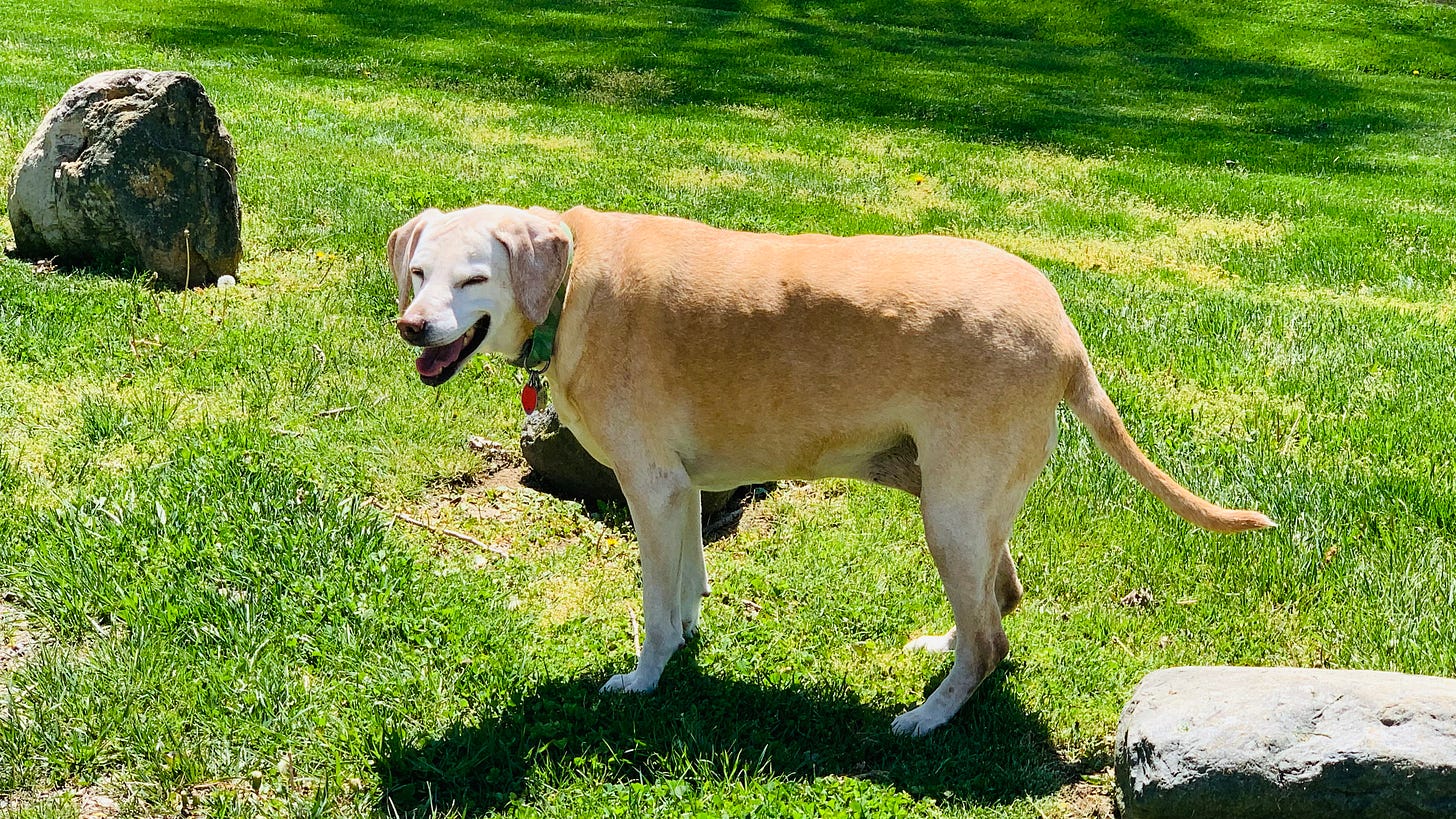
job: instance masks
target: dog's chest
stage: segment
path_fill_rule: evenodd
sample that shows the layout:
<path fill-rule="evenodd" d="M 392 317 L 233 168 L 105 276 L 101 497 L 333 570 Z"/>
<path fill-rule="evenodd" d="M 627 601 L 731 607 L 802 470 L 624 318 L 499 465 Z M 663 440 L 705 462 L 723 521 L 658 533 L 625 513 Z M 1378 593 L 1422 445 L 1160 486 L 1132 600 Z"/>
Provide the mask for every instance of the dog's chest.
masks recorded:
<path fill-rule="evenodd" d="M 613 461 L 585 423 L 577 407 L 565 390 L 553 390 L 551 398 L 560 423 L 571 431 L 573 435 L 585 450 L 596 460 L 609 467 L 614 466 Z"/>

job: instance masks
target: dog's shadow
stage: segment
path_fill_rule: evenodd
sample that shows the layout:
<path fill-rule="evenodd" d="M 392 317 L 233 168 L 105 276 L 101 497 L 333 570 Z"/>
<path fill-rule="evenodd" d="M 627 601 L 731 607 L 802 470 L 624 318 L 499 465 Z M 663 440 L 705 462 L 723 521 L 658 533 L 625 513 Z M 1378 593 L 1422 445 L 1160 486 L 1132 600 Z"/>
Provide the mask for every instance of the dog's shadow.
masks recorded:
<path fill-rule="evenodd" d="M 523 794 L 532 771 L 583 770 L 595 780 L 622 783 L 678 778 L 778 777 L 801 780 L 830 775 L 853 777 L 889 786 L 915 797 L 933 797 L 943 803 L 1003 804 L 1024 797 L 1050 794 L 1085 771 L 1065 764 L 1056 752 L 1046 727 L 1005 684 L 1009 661 L 988 680 L 953 721 L 926 739 L 907 739 L 890 734 L 888 725 L 897 712 L 865 704 L 843 686 L 774 684 L 711 677 L 680 657 L 666 672 L 657 693 L 649 696 L 602 696 L 596 691 L 603 680 L 596 675 L 545 683 L 494 717 L 472 725 L 458 724 L 423 742 L 407 741 L 399 733 L 387 734 L 376 766 L 383 790 L 382 813 L 396 815 L 452 809 L 468 816 L 500 811 Z M 684 760 L 690 761 L 692 773 L 684 773 Z"/>

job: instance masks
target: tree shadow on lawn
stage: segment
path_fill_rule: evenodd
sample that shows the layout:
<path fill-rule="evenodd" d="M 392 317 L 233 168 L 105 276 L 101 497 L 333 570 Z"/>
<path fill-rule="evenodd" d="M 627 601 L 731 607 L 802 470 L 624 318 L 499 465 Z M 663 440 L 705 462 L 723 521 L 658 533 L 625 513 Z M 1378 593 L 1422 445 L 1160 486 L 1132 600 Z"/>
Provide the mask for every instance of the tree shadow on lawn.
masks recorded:
<path fill-rule="evenodd" d="M 648 782 L 683 777 L 773 776 L 804 781 L 830 775 L 854 777 L 893 787 L 913 796 L 976 804 L 999 804 L 1052 793 L 1080 774 L 1106 766 L 1101 759 L 1073 768 L 1058 755 L 1045 725 L 1004 685 L 1009 660 L 980 688 L 956 719 L 926 739 L 906 739 L 889 734 L 889 722 L 899 711 L 868 705 L 843 688 L 792 684 L 783 686 L 719 678 L 703 673 L 688 656 L 671 663 L 657 692 L 648 696 L 603 696 L 596 691 L 603 680 L 596 674 L 544 684 L 496 718 L 473 725 L 459 724 L 420 744 L 387 734 L 377 768 L 385 796 L 380 807 L 384 812 L 453 808 L 470 815 L 499 811 L 524 794 L 532 769 L 581 769 L 589 777 L 615 783 Z M 693 774 L 682 773 L 682 760 L 691 760 Z"/>
<path fill-rule="evenodd" d="M 846 19 L 745 14 L 695 7 L 584 4 L 537 0 L 506 5 L 389 1 L 322 0 L 316 9 L 285 19 L 267 9 L 221 4 L 205 14 L 177 17 L 143 32 L 158 43 L 210 56 L 245 55 L 254 60 L 292 59 L 284 70 L 371 82 L 431 86 L 489 98 L 566 99 L 680 116 L 682 106 L 751 105 L 831 119 L 932 129 L 958 139 L 1045 145 L 1085 155 L 1127 149 L 1177 163 L 1215 165 L 1233 161 L 1250 170 L 1308 170 L 1376 134 L 1414 127 L 1397 105 L 1398 90 L 1371 91 L 1346 81 L 1338 73 L 1268 65 L 1230 58 L 1197 43 L 1195 33 L 1172 17 L 1135 0 L 1088 6 L 1107 46 L 1087 47 L 1043 41 L 1032 24 L 1007 27 L 955 4 L 911 2 L 918 29 L 860 23 L 884 16 L 873 3 L 859 3 Z M 1372 170 L 1345 156 L 1341 173 Z"/>

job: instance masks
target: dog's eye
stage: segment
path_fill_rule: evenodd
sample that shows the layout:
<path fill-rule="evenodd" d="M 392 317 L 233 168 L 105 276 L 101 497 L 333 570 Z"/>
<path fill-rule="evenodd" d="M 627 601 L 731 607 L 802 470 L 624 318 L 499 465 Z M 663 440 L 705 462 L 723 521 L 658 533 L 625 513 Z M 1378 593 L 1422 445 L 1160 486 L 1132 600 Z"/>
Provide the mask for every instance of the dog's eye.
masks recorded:
<path fill-rule="evenodd" d="M 485 275 L 476 275 L 478 276 L 473 276 L 465 280 L 461 283 L 461 286 L 477 285 L 486 283 L 489 279 L 489 277 Z"/>
<path fill-rule="evenodd" d="M 424 276 L 424 271 L 420 268 L 412 268 L 410 271 L 410 276 L 422 279 Z"/>

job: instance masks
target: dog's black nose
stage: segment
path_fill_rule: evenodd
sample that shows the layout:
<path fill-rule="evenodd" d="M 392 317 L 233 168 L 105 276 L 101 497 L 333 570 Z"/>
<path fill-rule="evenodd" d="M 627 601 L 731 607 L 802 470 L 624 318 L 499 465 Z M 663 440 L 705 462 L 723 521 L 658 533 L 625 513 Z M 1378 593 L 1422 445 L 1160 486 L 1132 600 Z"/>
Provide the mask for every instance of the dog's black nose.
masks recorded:
<path fill-rule="evenodd" d="M 396 326 L 400 335 L 404 340 L 412 342 L 425 334 L 429 323 L 424 319 L 402 317 L 396 321 Z"/>

